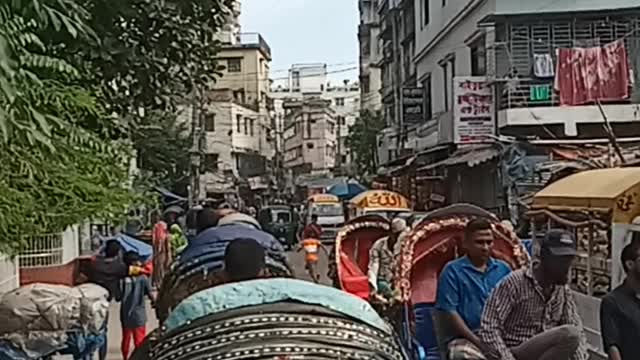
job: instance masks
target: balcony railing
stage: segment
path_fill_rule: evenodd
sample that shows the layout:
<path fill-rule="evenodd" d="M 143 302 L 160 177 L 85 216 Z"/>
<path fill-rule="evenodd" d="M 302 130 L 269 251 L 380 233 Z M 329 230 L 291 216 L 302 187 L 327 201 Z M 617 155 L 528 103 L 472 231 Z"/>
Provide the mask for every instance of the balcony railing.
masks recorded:
<path fill-rule="evenodd" d="M 531 79 L 519 79 L 514 81 L 503 82 L 498 84 L 498 109 L 501 110 L 516 108 L 540 107 L 559 106 L 559 100 L 558 94 L 554 91 L 554 85 L 553 80 L 548 81 Z"/>
<path fill-rule="evenodd" d="M 498 110 L 514 109 L 519 108 L 551 107 L 560 106 L 559 99 L 559 95 L 554 89 L 554 80 L 524 79 L 519 79 L 500 83 L 497 85 L 498 89 Z M 632 102 L 629 98 L 628 100 L 621 100 L 615 103 L 624 104 L 628 104 Z"/>
<path fill-rule="evenodd" d="M 259 47 L 263 51 L 271 58 L 271 50 L 265 39 L 258 33 L 239 33 L 239 43 L 241 46 L 252 47 Z"/>

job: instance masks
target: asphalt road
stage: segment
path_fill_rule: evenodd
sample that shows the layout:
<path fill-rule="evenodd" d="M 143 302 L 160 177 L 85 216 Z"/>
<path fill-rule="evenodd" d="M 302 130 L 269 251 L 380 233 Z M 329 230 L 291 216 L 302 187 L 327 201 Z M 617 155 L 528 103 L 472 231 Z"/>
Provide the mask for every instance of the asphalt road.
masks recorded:
<path fill-rule="evenodd" d="M 109 323 L 108 346 L 109 350 L 107 360 L 121 360 L 122 358 L 120 351 L 120 343 L 122 335 L 119 320 L 119 304 L 113 303 L 111 307 Z M 301 251 L 300 253 L 290 252 L 289 259 L 294 272 L 295 277 L 301 279 L 311 281 L 311 277 L 307 273 L 304 266 L 304 255 Z M 328 265 L 327 256 L 321 252 L 318 270 L 321 276 L 320 283 L 327 285 L 332 284 L 327 276 Z M 159 326 L 153 311 L 149 305 L 147 310 L 148 314 L 149 322 L 147 326 L 147 333 Z M 58 359 L 71 359 L 61 357 Z"/>

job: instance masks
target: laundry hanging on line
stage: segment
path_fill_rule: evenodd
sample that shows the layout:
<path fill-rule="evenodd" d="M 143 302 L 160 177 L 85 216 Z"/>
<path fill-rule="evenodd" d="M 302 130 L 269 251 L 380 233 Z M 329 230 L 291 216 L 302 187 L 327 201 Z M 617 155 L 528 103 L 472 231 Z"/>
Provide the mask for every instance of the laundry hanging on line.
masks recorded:
<path fill-rule="evenodd" d="M 533 59 L 533 72 L 535 77 L 542 78 L 550 78 L 555 76 L 555 72 L 553 59 L 551 54 L 534 54 Z"/>
<path fill-rule="evenodd" d="M 558 50 L 558 56 L 555 86 L 560 95 L 560 105 L 570 106 L 575 105 L 582 105 L 599 101 L 616 101 L 628 98 L 630 82 L 629 75 L 629 67 L 624 40 L 618 40 L 600 47 L 580 48 L 563 48 Z"/>

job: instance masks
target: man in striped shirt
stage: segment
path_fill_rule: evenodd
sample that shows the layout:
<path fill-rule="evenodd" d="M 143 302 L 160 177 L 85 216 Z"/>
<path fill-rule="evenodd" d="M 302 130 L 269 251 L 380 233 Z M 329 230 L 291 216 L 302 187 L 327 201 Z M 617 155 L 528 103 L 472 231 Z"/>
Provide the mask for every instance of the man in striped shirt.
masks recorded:
<path fill-rule="evenodd" d="M 539 258 L 535 260 L 531 268 L 515 271 L 496 287 L 490 296 L 485 306 L 481 323 L 480 337 L 486 345 L 488 352 L 487 357 L 491 360 L 588 360 L 588 353 L 582 323 L 572 294 L 567 284 L 570 269 L 577 252 L 575 237 L 571 233 L 561 230 L 550 230 L 541 242 Z"/>

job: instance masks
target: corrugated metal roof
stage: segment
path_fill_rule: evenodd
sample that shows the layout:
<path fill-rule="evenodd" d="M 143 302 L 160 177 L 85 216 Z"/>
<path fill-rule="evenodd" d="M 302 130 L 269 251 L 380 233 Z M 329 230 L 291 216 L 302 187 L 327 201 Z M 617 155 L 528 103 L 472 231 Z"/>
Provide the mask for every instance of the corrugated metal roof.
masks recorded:
<path fill-rule="evenodd" d="M 500 154 L 500 150 L 492 146 L 490 147 L 482 147 L 466 149 L 460 149 L 448 158 L 442 161 L 422 167 L 417 170 L 422 171 L 429 170 L 435 168 L 445 166 L 451 166 L 465 164 L 470 167 L 473 167 L 490 160 L 496 157 Z"/>

